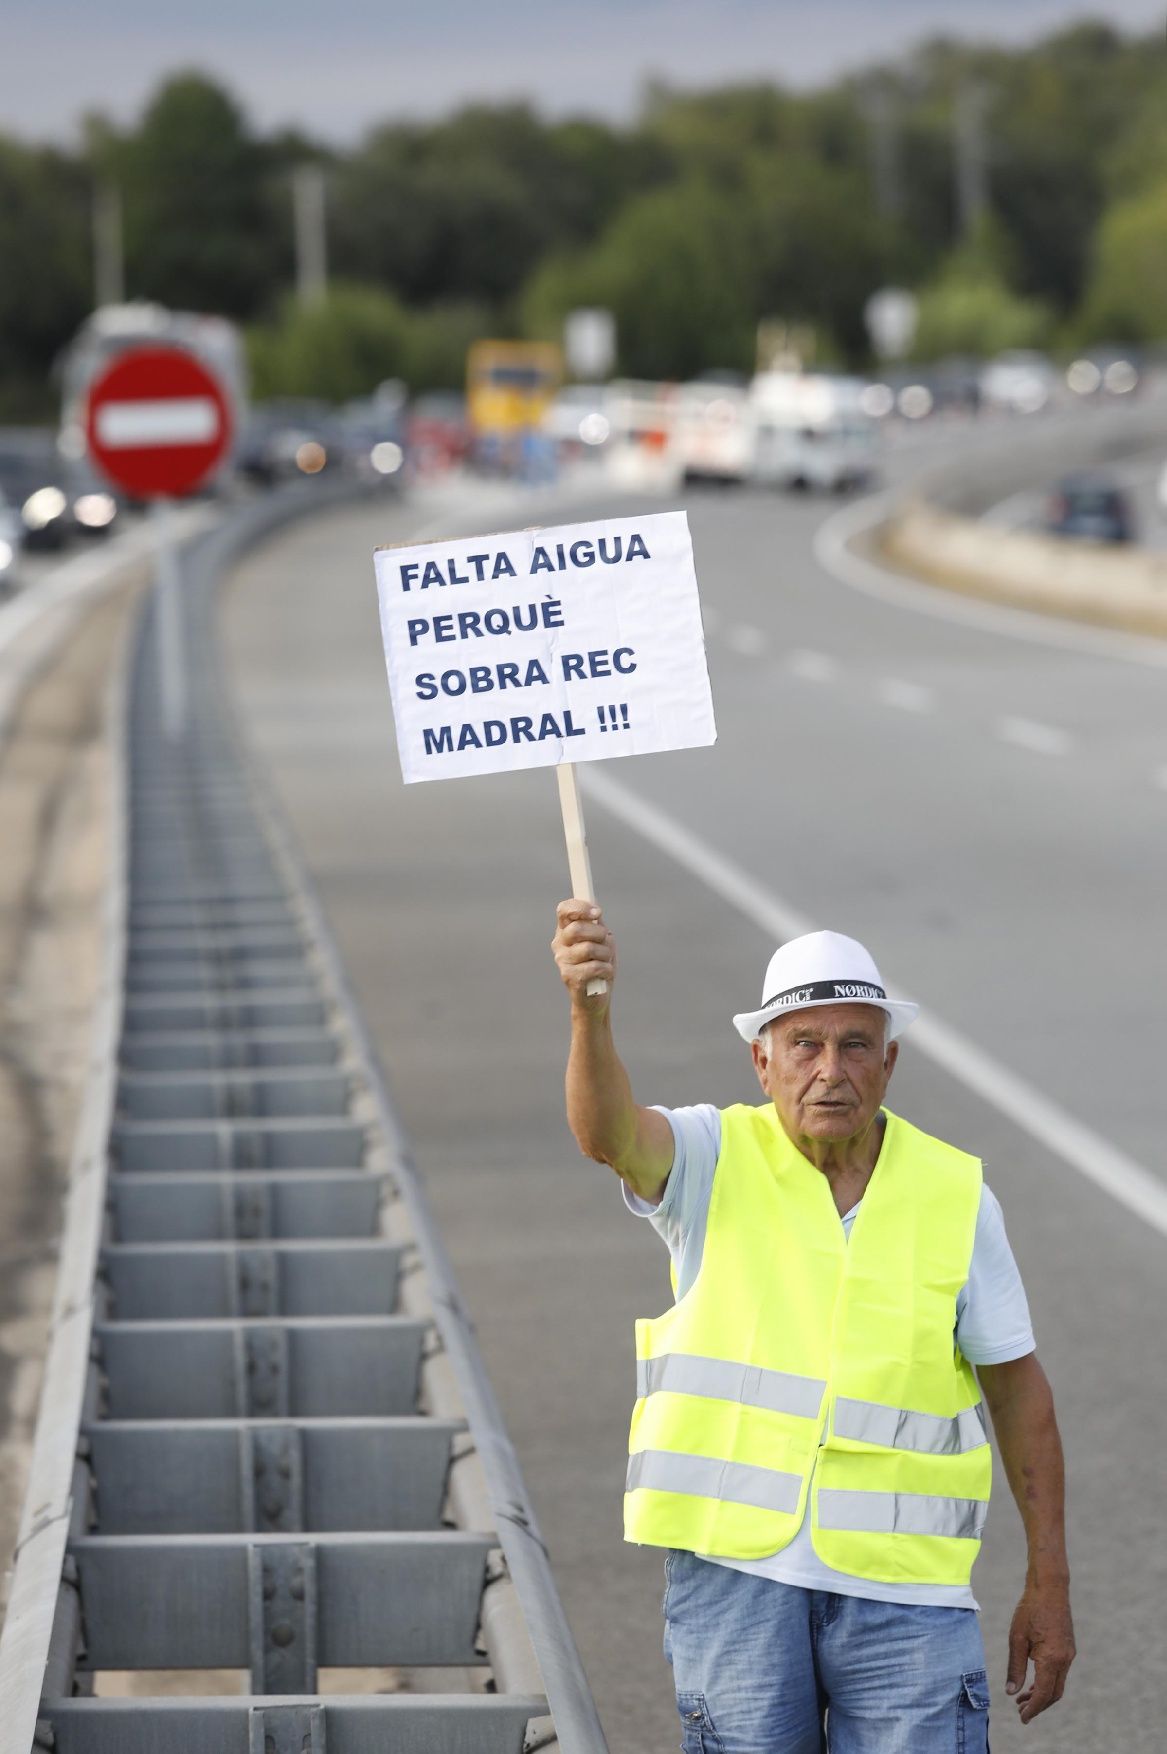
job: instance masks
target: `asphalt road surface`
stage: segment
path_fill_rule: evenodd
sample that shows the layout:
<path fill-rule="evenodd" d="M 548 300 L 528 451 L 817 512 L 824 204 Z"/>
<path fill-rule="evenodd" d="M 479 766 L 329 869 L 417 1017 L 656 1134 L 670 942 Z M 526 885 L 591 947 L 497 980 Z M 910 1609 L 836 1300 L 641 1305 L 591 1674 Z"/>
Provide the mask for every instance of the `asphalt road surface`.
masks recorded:
<path fill-rule="evenodd" d="M 1080 1654 L 1064 1704 L 1023 1732 L 1004 1693 L 1007 1626 L 1025 1571 L 1020 1525 L 1000 1472 L 986 1547 L 973 1581 L 984 1611 L 997 1751 L 1156 1750 L 1167 1665 L 1160 1625 L 1167 1575 L 1160 1481 L 1167 1422 L 1157 1330 L 1167 1240 L 1152 1203 L 1163 1173 L 1163 855 L 1167 824 L 1167 721 L 1163 654 L 1128 642 L 1025 640 L 858 592 L 815 560 L 815 533 L 837 510 L 827 503 L 724 491 L 688 495 L 720 733 L 714 749 L 603 763 L 587 802 L 593 872 L 620 950 L 615 1026 L 640 1101 L 754 1100 L 757 1088 L 729 1015 L 757 1003 L 763 970 L 784 919 L 831 926 L 867 941 L 890 984 L 922 1001 L 931 1021 L 915 1047 L 908 1035 L 890 1096 L 893 1108 L 984 1158 L 1028 1286 L 1040 1353 L 1054 1381 L 1070 1465 L 1072 1559 Z M 632 509 L 601 487 L 534 500 L 479 486 L 422 501 L 330 513 L 279 538 L 241 567 L 225 605 L 224 630 L 244 726 L 272 774 L 317 881 L 420 1159 L 537 1507 L 614 1754 L 655 1754 L 678 1744 L 669 1673 L 660 1654 L 661 1556 L 621 1544 L 620 1499 L 633 1380 L 632 1319 L 668 1305 L 667 1255 L 648 1225 L 626 1215 L 613 1176 L 580 1158 L 561 1118 L 567 1008 L 548 950 L 556 899 L 569 890 L 552 773 L 402 787 L 376 618 L 371 548 L 415 535 L 469 533 Z M 1153 1195 L 1124 1205 L 1113 1187 L 1142 1166 Z"/>

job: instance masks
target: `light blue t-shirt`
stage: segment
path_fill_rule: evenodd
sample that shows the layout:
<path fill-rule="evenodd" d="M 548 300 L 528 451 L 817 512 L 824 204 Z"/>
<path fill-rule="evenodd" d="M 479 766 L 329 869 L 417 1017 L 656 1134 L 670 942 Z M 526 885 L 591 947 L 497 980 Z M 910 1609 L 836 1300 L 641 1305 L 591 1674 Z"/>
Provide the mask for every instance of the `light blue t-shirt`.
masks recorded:
<path fill-rule="evenodd" d="M 1024 1288 L 1007 1238 L 1001 1207 L 987 1185 L 983 1185 L 967 1284 L 957 1296 L 955 1338 L 964 1357 L 973 1365 L 1003 1363 L 1033 1353 L 1035 1344 Z M 721 1140 L 721 1112 L 710 1104 L 677 1109 L 659 1108 L 668 1120 L 674 1136 L 674 1159 L 663 1197 L 657 1207 L 641 1199 L 622 1183 L 625 1203 L 634 1214 L 648 1217 L 669 1247 L 676 1273 L 678 1301 L 693 1283 L 700 1268 L 709 1202 Z M 915 1604 L 973 1609 L 978 1606 L 969 1587 L 876 1583 L 827 1568 L 812 1547 L 808 1516 L 789 1545 L 779 1553 L 760 1560 L 725 1559 L 713 1554 L 703 1556 L 733 1568 L 803 1588 Z M 848 1237 L 858 1209 L 856 1205 L 840 1220 Z"/>

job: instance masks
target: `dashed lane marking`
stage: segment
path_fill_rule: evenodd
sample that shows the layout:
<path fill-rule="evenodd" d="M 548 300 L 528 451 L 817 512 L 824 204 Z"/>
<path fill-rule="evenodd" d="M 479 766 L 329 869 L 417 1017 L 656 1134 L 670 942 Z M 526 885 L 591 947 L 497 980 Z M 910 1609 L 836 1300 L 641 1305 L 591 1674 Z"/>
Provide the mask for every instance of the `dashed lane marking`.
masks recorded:
<path fill-rule="evenodd" d="M 913 1026 L 911 1040 L 926 1056 L 1044 1147 L 1069 1164 L 1087 1180 L 1167 1238 L 1167 1184 L 969 1040 L 930 1013 L 922 1013 Z M 732 861 L 640 795 L 591 764 L 580 764 L 580 786 L 602 807 L 689 872 L 774 942 L 814 930 L 814 924 Z"/>
<path fill-rule="evenodd" d="M 818 683 L 826 683 L 836 679 L 840 669 L 838 661 L 826 654 L 814 651 L 796 649 L 788 654 L 786 662 L 789 669 L 801 679 Z"/>
<path fill-rule="evenodd" d="M 1068 753 L 1073 743 L 1069 734 L 1055 727 L 1048 726 L 1022 717 L 1006 716 L 995 721 L 993 729 L 999 739 L 1035 753 L 1051 756 L 1060 756 Z"/>
<path fill-rule="evenodd" d="M 895 678 L 884 678 L 877 684 L 878 698 L 885 704 L 912 713 L 923 714 L 935 711 L 936 699 L 934 691 L 927 686 Z"/>
<path fill-rule="evenodd" d="M 724 635 L 725 643 L 739 655 L 750 657 L 757 656 L 764 652 L 767 643 L 765 634 L 752 624 L 736 623 L 727 628 Z"/>

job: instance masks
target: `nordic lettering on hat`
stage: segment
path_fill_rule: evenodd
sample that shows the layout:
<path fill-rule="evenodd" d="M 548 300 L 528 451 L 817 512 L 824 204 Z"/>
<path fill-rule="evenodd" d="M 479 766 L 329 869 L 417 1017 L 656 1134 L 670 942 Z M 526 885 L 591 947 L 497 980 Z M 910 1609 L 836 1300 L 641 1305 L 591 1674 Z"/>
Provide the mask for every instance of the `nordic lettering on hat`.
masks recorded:
<path fill-rule="evenodd" d="M 825 981 L 791 989 L 764 1000 L 762 1008 L 767 1009 L 773 1007 L 786 1009 L 818 1002 L 851 1001 L 884 1001 L 887 996 L 883 986 L 851 981 Z"/>
<path fill-rule="evenodd" d="M 875 962 L 864 946 L 854 939 L 829 931 L 818 931 L 791 940 L 778 948 L 767 967 L 760 1008 L 734 1016 L 734 1025 L 745 1041 L 752 1041 L 773 1017 L 795 1010 L 839 1003 L 869 1003 L 882 1008 L 889 1018 L 888 1039 L 895 1039 L 917 1015 L 918 1007 L 911 1002 L 889 998 Z"/>

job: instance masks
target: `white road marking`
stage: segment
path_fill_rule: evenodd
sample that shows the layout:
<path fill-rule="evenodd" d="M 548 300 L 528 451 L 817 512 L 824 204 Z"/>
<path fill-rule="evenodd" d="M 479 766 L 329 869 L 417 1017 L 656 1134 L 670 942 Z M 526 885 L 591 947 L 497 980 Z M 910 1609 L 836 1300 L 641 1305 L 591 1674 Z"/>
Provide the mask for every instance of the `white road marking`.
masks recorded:
<path fill-rule="evenodd" d="M 786 660 L 787 666 L 799 679 L 821 683 L 833 681 L 838 675 L 840 667 L 837 660 L 826 654 L 809 650 L 796 649 L 789 653 Z"/>
<path fill-rule="evenodd" d="M 1022 717 L 1006 716 L 994 721 L 994 734 L 1001 740 L 1036 753 L 1052 756 L 1067 755 L 1072 745 L 1072 740 L 1067 732 Z"/>
<path fill-rule="evenodd" d="M 724 635 L 725 642 L 733 651 L 743 656 L 758 656 L 765 650 L 767 641 L 764 632 L 750 624 L 736 623 L 727 628 Z"/>
<path fill-rule="evenodd" d="M 1004 605 L 986 603 L 910 577 L 852 552 L 849 545 L 853 538 L 872 529 L 886 517 L 893 501 L 891 493 L 869 496 L 831 515 L 816 529 L 812 545 L 817 564 L 838 581 L 892 606 L 1033 644 L 1167 669 L 1167 641 L 1104 629 L 1094 629 Z"/>
<path fill-rule="evenodd" d="M 1167 1238 L 1167 1186 L 1132 1158 L 1049 1099 L 1036 1088 L 927 1011 L 912 1026 L 911 1040 L 925 1055 L 1023 1131 L 1076 1169 L 1083 1177 Z M 816 929 L 812 922 L 667 814 L 593 764 L 580 764 L 580 786 L 604 809 L 678 863 L 773 941 L 781 941 Z"/>
<path fill-rule="evenodd" d="M 877 684 L 877 694 L 883 703 L 915 714 L 925 714 L 935 710 L 936 700 L 934 691 L 927 686 L 895 678 L 884 678 Z"/>

